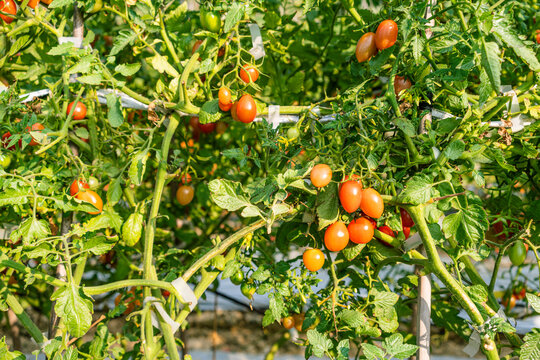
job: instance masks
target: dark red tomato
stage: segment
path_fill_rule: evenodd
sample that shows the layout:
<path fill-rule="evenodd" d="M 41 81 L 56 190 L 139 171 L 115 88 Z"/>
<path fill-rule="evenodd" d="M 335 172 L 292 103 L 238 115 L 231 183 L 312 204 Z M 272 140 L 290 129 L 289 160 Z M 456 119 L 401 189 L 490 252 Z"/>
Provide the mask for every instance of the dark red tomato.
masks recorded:
<path fill-rule="evenodd" d="M 374 235 L 374 228 L 370 220 L 366 218 L 362 217 L 352 221 L 347 227 L 349 234 L 350 240 L 355 243 L 360 244 L 365 244 L 371 241 Z"/>
<path fill-rule="evenodd" d="M 370 217 L 375 219 L 380 217 L 384 210 L 384 203 L 382 198 L 378 192 L 371 188 L 363 190 L 362 195 L 361 208 L 362 212 Z"/>
<path fill-rule="evenodd" d="M 540 30 L 536 30 L 536 40 L 537 44 L 540 44 Z"/>
<path fill-rule="evenodd" d="M 324 240 L 326 248 L 331 251 L 339 251 L 344 249 L 347 245 L 349 241 L 349 234 L 347 228 L 343 222 L 338 221 L 330 225 L 325 231 Z"/>
<path fill-rule="evenodd" d="M 218 95 L 219 103 L 225 105 L 231 104 L 232 102 L 232 96 L 230 90 L 226 87 L 222 86 L 219 90 Z"/>
<path fill-rule="evenodd" d="M 410 227 L 414 226 L 414 222 L 411 217 L 410 215 L 405 209 L 401 208 L 400 209 L 401 220 L 403 227 Z"/>
<path fill-rule="evenodd" d="M 198 127 L 202 132 L 207 134 L 211 133 L 215 130 L 216 126 L 216 123 L 200 124 L 199 122 Z"/>
<path fill-rule="evenodd" d="M 220 103 L 222 102 L 218 102 L 219 106 L 219 107 L 222 111 L 226 112 L 230 110 L 231 110 L 231 109 L 233 105 L 233 103 L 225 104 Z"/>
<path fill-rule="evenodd" d="M 204 40 L 197 40 L 194 44 L 192 48 L 192 54 L 194 54 L 198 49 L 201 45 L 203 41 Z"/>
<path fill-rule="evenodd" d="M 235 121 L 239 121 L 237 110 L 238 102 L 234 102 L 230 110 L 231 114 L 231 116 Z"/>
<path fill-rule="evenodd" d="M 85 105 L 81 102 L 78 102 L 74 109 L 72 119 L 75 120 L 81 120 L 85 118 L 87 113 L 87 109 Z M 68 106 L 67 111 L 67 113 L 68 117 L 71 111 L 74 104 L 74 102 L 71 102 Z"/>
<path fill-rule="evenodd" d="M 89 184 L 85 182 L 80 179 L 76 180 L 73 181 L 70 187 L 70 195 L 72 196 L 76 196 L 79 192 L 85 190 L 83 189 L 88 189 L 90 188 Z"/>
<path fill-rule="evenodd" d="M 323 252 L 321 251 L 322 250 L 310 248 L 312 249 L 307 249 L 303 254 L 303 262 L 307 269 L 313 272 L 317 271 L 323 267 L 325 260 Z"/>
<path fill-rule="evenodd" d="M 352 213 L 358 210 L 362 201 L 362 184 L 354 180 L 350 180 L 343 183 L 339 191 L 339 198 L 341 203 L 343 207 L 348 213 Z"/>
<path fill-rule="evenodd" d="M 318 188 L 321 188 L 329 184 L 332 178 L 332 170 L 328 165 L 324 164 L 316 164 L 312 169 L 310 173 L 310 179 L 313 185 Z"/>
<path fill-rule="evenodd" d="M 259 77 L 259 71 L 253 66 L 249 65 L 247 66 L 243 66 L 240 70 L 240 76 L 242 80 L 246 83 L 255 82 Z"/>
<path fill-rule="evenodd" d="M 505 240 L 508 238 L 512 237 L 515 233 L 515 232 L 519 230 L 520 226 L 517 222 L 514 222 L 509 219 L 506 220 L 506 225 L 504 225 L 503 221 L 496 221 L 498 222 L 492 224 L 492 227 L 494 232 L 500 240 Z"/>
<path fill-rule="evenodd" d="M 255 118 L 257 114 L 257 109 L 256 104 L 254 100 L 251 95 L 245 93 L 240 99 L 237 104 L 236 113 L 239 120 L 244 123 L 251 123 Z"/>
<path fill-rule="evenodd" d="M 190 174 L 189 173 L 185 173 L 187 174 L 182 175 L 181 180 L 182 184 L 186 184 L 191 182 L 192 180 L 192 178 Z"/>
<path fill-rule="evenodd" d="M 375 38 L 376 47 L 380 50 L 386 49 L 394 45 L 397 40 L 398 31 L 398 27 L 396 23 L 392 20 L 388 19 L 380 23 L 376 31 Z"/>
<path fill-rule="evenodd" d="M 7 132 L 2 135 L 2 143 L 4 147 L 7 147 L 9 144 L 11 140 L 11 136 L 12 136 L 10 132 Z M 18 147 L 16 145 L 15 145 L 8 147 L 8 150 L 14 150 Z M 22 141 L 20 138 L 18 142 L 18 146 L 20 148 L 22 148 Z"/>
<path fill-rule="evenodd" d="M 82 201 L 91 203 L 93 205 L 97 208 L 97 211 L 93 212 L 89 212 L 89 214 L 94 215 L 100 214 L 102 211 L 103 207 L 103 203 L 101 197 L 95 192 L 91 190 L 82 190 L 77 194 L 76 198 Z"/>
<path fill-rule="evenodd" d="M 40 123 L 36 123 L 31 126 L 32 127 L 28 127 L 25 129 L 29 132 L 32 131 L 36 131 L 41 132 L 44 128 L 44 126 Z M 31 146 L 36 146 L 40 144 L 32 137 L 32 139 L 30 143 L 28 144 Z"/>
<path fill-rule="evenodd" d="M 4 1 L 0 1 L 0 11 L 13 15 L 16 15 L 17 11 L 17 7 L 14 1 L 12 0 L 2 0 Z M 0 17 L 5 23 L 10 24 L 14 19 L 15 18 L 8 15 L 0 14 Z"/>
<path fill-rule="evenodd" d="M 409 238 L 410 234 L 410 227 L 404 227 L 402 228 L 403 230 L 403 234 L 404 232 L 405 239 Z"/>
<path fill-rule="evenodd" d="M 170 297 L 170 292 L 167 290 L 162 290 L 162 294 L 166 300 L 167 298 L 168 300 L 169 295 Z"/>
<path fill-rule="evenodd" d="M 389 226 L 385 225 L 378 227 L 378 230 L 392 237 L 395 237 L 395 233 L 394 232 Z"/>
<path fill-rule="evenodd" d="M 355 53 L 357 59 L 359 63 L 369 60 L 372 56 L 376 55 L 377 51 L 378 51 L 375 42 L 375 33 L 369 32 L 365 34 L 358 40 Z"/>
<path fill-rule="evenodd" d="M 404 90 L 410 89 L 412 85 L 410 80 L 405 78 L 401 76 L 396 76 L 394 82 L 394 88 L 395 94 L 398 98 L 400 93 Z"/>

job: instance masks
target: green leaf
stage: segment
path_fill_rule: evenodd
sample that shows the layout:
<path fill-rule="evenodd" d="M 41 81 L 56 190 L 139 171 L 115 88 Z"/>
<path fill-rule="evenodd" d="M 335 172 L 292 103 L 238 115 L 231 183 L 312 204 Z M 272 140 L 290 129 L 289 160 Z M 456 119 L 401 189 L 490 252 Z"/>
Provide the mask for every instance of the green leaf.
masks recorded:
<path fill-rule="evenodd" d="M 426 203 L 430 200 L 432 196 L 433 186 L 433 179 L 429 176 L 425 174 L 414 175 L 406 184 L 406 188 L 398 195 L 398 201 L 403 203 L 415 205 Z"/>
<path fill-rule="evenodd" d="M 538 296 L 535 294 L 531 293 L 527 293 L 526 295 L 529 305 L 538 313 L 540 313 L 540 296 Z"/>
<path fill-rule="evenodd" d="M 133 158 L 128 172 L 129 177 L 131 182 L 136 186 L 140 186 L 143 180 L 146 169 L 146 165 L 148 158 L 148 151 L 145 150 L 137 153 Z"/>
<path fill-rule="evenodd" d="M 305 74 L 302 72 L 297 72 L 296 74 L 287 80 L 287 89 L 291 92 L 295 94 L 299 93 L 304 91 L 304 84 Z"/>
<path fill-rule="evenodd" d="M 525 343 L 521 347 L 519 360 L 535 360 L 540 359 L 540 333 L 536 332 L 531 332 L 526 334 L 524 338 Z"/>
<path fill-rule="evenodd" d="M 482 303 L 486 301 L 487 301 L 488 294 L 486 289 L 484 286 L 480 285 L 475 285 L 471 286 L 465 287 L 466 292 L 467 292 L 471 299 L 472 300 L 478 303 Z"/>
<path fill-rule="evenodd" d="M 499 58 L 500 52 L 498 45 L 494 42 L 486 42 L 483 38 L 482 41 L 481 51 L 482 57 L 482 65 L 488 76 L 490 80 L 492 87 L 495 91 L 499 92 L 500 86 L 501 63 Z"/>
<path fill-rule="evenodd" d="M 142 214 L 138 213 L 132 213 L 125 222 L 122 227 L 122 237 L 125 242 L 127 246 L 133 247 L 138 243 L 141 237 L 142 233 L 144 218 Z"/>
<path fill-rule="evenodd" d="M 338 317 L 349 326 L 353 328 L 356 328 L 361 326 L 365 324 L 366 320 L 364 315 L 360 312 L 354 310 L 346 309 L 340 312 Z"/>
<path fill-rule="evenodd" d="M 469 205 L 465 208 L 461 208 L 458 212 L 446 216 L 443 221 L 443 231 L 447 237 L 454 237 L 463 246 L 471 247 L 483 240 L 485 231 L 487 230 L 489 225 L 486 212 L 480 204 L 471 204 L 469 200 Z"/>
<path fill-rule="evenodd" d="M 127 76 L 131 76 L 135 74 L 140 70 L 141 66 L 141 64 L 136 63 L 134 64 L 120 64 L 115 67 L 115 71 L 127 77 Z"/>
<path fill-rule="evenodd" d="M 223 33 L 228 33 L 243 17 L 244 16 L 245 8 L 244 4 L 238 3 L 239 2 L 234 2 L 231 6 L 229 10 L 225 19 L 224 27 L 223 31 L 225 32 Z"/>
<path fill-rule="evenodd" d="M 113 46 L 109 55 L 114 56 L 124 49 L 128 44 L 133 44 L 133 43 L 137 37 L 137 36 L 133 31 L 129 30 L 123 30 L 115 37 Z"/>
<path fill-rule="evenodd" d="M 27 189 L 7 189 L 7 190 L 0 192 L 0 206 L 14 205 L 18 205 L 18 204 L 22 205 L 28 203 L 28 198 L 29 194 Z"/>
<path fill-rule="evenodd" d="M 443 152 L 450 160 L 454 160 L 459 158 L 465 149 L 465 145 L 463 141 L 461 140 L 456 140 L 452 142 L 448 145 L 448 147 Z"/>
<path fill-rule="evenodd" d="M 227 261 L 224 270 L 222 274 L 222 279 L 226 279 L 232 276 L 237 273 L 240 269 L 241 267 L 241 263 L 234 259 Z"/>
<path fill-rule="evenodd" d="M 123 178 L 119 177 L 117 178 L 112 180 L 109 184 L 109 188 L 106 194 L 107 200 L 108 203 L 112 206 L 114 206 L 120 199 L 122 195 L 122 179 Z"/>
<path fill-rule="evenodd" d="M 10 238 L 11 241 L 16 243 L 21 237 L 24 245 L 31 245 L 35 240 L 39 240 L 46 237 L 51 234 L 50 228 L 48 222 L 44 220 L 39 220 L 32 217 L 23 221 L 18 228 L 11 233 Z"/>
<path fill-rule="evenodd" d="M 68 42 L 66 43 L 60 44 L 50 49 L 47 54 L 53 56 L 67 55 L 68 54 L 75 49 L 73 44 L 72 42 Z"/>
<path fill-rule="evenodd" d="M 111 126 L 116 128 L 122 125 L 124 121 L 121 104 L 120 98 L 114 93 L 110 93 L 106 95 L 108 111 L 108 120 Z"/>
<path fill-rule="evenodd" d="M 49 9 L 64 7 L 72 4 L 72 1 L 70 0 L 53 0 L 48 6 Z"/>
<path fill-rule="evenodd" d="M 21 352 L 17 351 L 9 351 L 9 349 L 5 341 L 5 337 L 1 337 L 3 338 L 0 341 L 0 359 L 5 360 L 25 360 L 26 358 Z"/>
<path fill-rule="evenodd" d="M 252 205 L 244 195 L 244 191 L 240 183 L 222 179 L 214 179 L 209 184 L 209 188 L 212 200 L 220 207 L 229 211 L 235 211 L 241 208 Z"/>
<path fill-rule="evenodd" d="M 405 118 L 398 118 L 396 121 L 396 126 L 401 130 L 407 135 L 410 136 L 414 136 L 416 135 L 416 131 L 414 126 L 411 121 Z"/>
<path fill-rule="evenodd" d="M 385 354 L 383 350 L 376 346 L 371 344 L 366 343 L 362 343 L 361 345 L 364 356 L 369 360 L 375 360 L 384 359 Z"/>
<path fill-rule="evenodd" d="M 349 339 L 344 339 L 339 342 L 336 350 L 337 350 L 338 353 L 337 360 L 349 360 L 350 344 L 350 343 Z"/>
<path fill-rule="evenodd" d="M 283 313 L 285 312 L 284 306 L 284 302 L 282 296 L 279 292 L 275 292 L 277 293 L 274 293 L 270 296 L 269 307 L 271 311 L 273 316 L 276 320 L 281 318 Z"/>
<path fill-rule="evenodd" d="M 115 246 L 117 238 L 109 238 L 99 235 L 101 236 L 96 236 L 90 239 L 83 242 L 82 251 L 88 251 L 95 255 L 101 255 L 106 253 L 112 249 Z"/>
<path fill-rule="evenodd" d="M 215 66 L 215 64 L 211 58 L 207 58 L 209 59 L 206 59 L 200 64 L 199 69 L 199 74 L 205 74 L 212 70 Z"/>
<path fill-rule="evenodd" d="M 160 73 L 165 73 L 175 78 L 180 76 L 176 69 L 171 65 L 165 57 L 158 54 L 157 54 L 151 59 L 151 63 L 154 69 L 158 71 Z"/>
<path fill-rule="evenodd" d="M 419 63 L 419 61 L 422 57 L 422 55 L 425 45 L 425 41 L 421 36 L 415 35 L 412 39 L 411 41 L 413 58 L 414 58 L 416 65 L 420 64 Z"/>
<path fill-rule="evenodd" d="M 478 89 L 479 94 L 480 98 L 479 99 L 480 103 L 483 103 L 489 99 L 494 90 L 493 89 L 488 75 L 486 71 L 482 68 L 480 71 L 480 83 Z"/>
<path fill-rule="evenodd" d="M 319 230 L 323 229 L 336 221 L 337 221 L 339 213 L 338 203 L 338 199 L 337 184 L 331 183 L 320 190 L 319 199 L 319 204 L 316 210 L 319 221 Z"/>
<path fill-rule="evenodd" d="M 357 257 L 362 251 L 366 245 L 367 244 L 356 244 L 353 246 L 349 246 L 342 250 L 342 252 L 345 257 L 348 261 L 350 261 Z"/>
<path fill-rule="evenodd" d="M 388 355 L 394 358 L 400 359 L 404 359 L 408 358 L 414 354 L 418 350 L 418 346 L 410 344 L 403 344 L 403 336 L 399 333 L 390 336 L 384 340 L 383 345 Z"/>
<path fill-rule="evenodd" d="M 50 300 L 56 300 L 55 308 L 54 308 L 57 315 L 62 319 L 72 337 L 81 337 L 87 332 L 91 325 L 93 308 L 92 301 L 81 292 L 79 288 L 72 284 L 61 288 L 54 292 Z"/>
<path fill-rule="evenodd" d="M 80 236 L 88 232 L 92 232 L 103 229 L 110 228 L 114 228 L 119 232 L 122 224 L 122 219 L 116 213 L 112 212 L 106 212 L 93 217 L 82 226 L 76 229 L 76 234 Z"/>
<path fill-rule="evenodd" d="M 307 337 L 310 344 L 313 348 L 313 354 L 318 357 L 323 357 L 328 350 L 332 347 L 332 341 L 328 338 L 326 334 L 319 333 L 317 330 L 313 329 L 307 331 Z"/>
<path fill-rule="evenodd" d="M 77 81 L 83 83 L 91 85 L 100 85 L 103 79 L 101 75 L 102 74 L 91 74 L 93 75 L 88 75 L 77 77 Z"/>
<path fill-rule="evenodd" d="M 222 113 L 220 111 L 219 106 L 219 102 L 216 98 L 215 100 L 208 101 L 202 105 L 201 109 L 199 113 L 199 120 L 201 124 L 212 123 L 218 121 L 222 117 Z"/>

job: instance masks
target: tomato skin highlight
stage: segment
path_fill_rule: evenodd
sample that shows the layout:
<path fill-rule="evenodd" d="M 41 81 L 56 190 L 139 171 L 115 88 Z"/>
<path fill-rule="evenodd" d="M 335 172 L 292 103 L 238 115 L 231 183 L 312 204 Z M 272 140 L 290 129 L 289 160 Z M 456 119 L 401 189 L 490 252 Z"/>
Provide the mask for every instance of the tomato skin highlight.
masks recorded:
<path fill-rule="evenodd" d="M 320 188 L 324 187 L 329 184 L 332 178 L 332 170 L 328 165 L 324 164 L 316 164 L 312 169 L 310 173 L 310 179 L 314 187 Z"/>
<path fill-rule="evenodd" d="M 87 111 L 86 105 L 81 102 L 78 102 L 74 109 L 72 119 L 75 120 L 82 120 L 86 117 Z M 69 114 L 75 102 L 71 102 L 68 106 L 66 115 L 69 116 Z"/>
<path fill-rule="evenodd" d="M 377 47 L 375 43 L 375 39 L 376 35 L 372 31 L 365 34 L 358 40 L 355 52 L 356 57 L 358 62 L 364 62 L 369 60 L 372 56 L 376 55 L 378 51 Z"/>
<path fill-rule="evenodd" d="M 341 203 L 343 207 L 348 213 L 352 213 L 358 210 L 362 201 L 362 185 L 354 180 L 350 180 L 344 183 L 343 183 L 339 191 L 339 198 Z"/>
<path fill-rule="evenodd" d="M 371 241 L 374 235 L 374 228 L 370 220 L 366 218 L 362 217 L 352 221 L 347 227 L 349 235 L 351 241 L 357 244 L 365 244 Z"/>
<path fill-rule="evenodd" d="M 325 232 L 324 239 L 325 245 L 327 249 L 334 252 L 343 250 L 347 245 L 349 241 L 349 234 L 347 228 L 343 222 L 339 221 L 332 224 L 327 228 Z"/>
<path fill-rule="evenodd" d="M 378 192 L 372 188 L 369 188 L 364 190 L 363 189 L 361 207 L 362 212 L 370 217 L 375 219 L 380 217 L 384 211 L 384 203 L 382 198 Z"/>
<path fill-rule="evenodd" d="M 194 197 L 194 188 L 191 186 L 187 185 L 183 185 L 178 188 L 178 189 L 176 193 L 176 197 L 179 203 L 184 206 L 190 204 Z"/>
<path fill-rule="evenodd" d="M 400 213 L 402 225 L 404 227 L 410 227 L 414 226 L 414 222 L 411 217 L 410 215 L 405 209 L 401 208 L 400 209 Z"/>
<path fill-rule="evenodd" d="M 399 97 L 399 94 L 404 90 L 411 88 L 412 84 L 410 80 L 405 78 L 401 76 L 396 76 L 394 82 L 394 90 L 396 97 Z"/>
<path fill-rule="evenodd" d="M 508 250 L 508 255 L 511 261 L 514 266 L 518 266 L 522 265 L 526 258 L 527 254 L 527 250 L 524 244 L 521 240 L 517 240 Z"/>
<path fill-rule="evenodd" d="M 14 1 L 12 0 L 2 0 L 4 1 L 0 1 L 0 9 L 1 11 L 12 15 L 16 15 L 17 11 L 17 7 Z M 0 13 L 0 18 L 7 24 L 9 24 L 15 20 L 13 17 L 7 15 L 1 14 Z"/>
<path fill-rule="evenodd" d="M 80 191 L 84 191 L 84 189 L 88 189 L 90 188 L 89 184 L 79 179 L 78 181 L 77 179 L 73 181 L 70 187 L 70 195 L 72 196 L 76 196 Z"/>
<path fill-rule="evenodd" d="M 384 50 L 394 45 L 397 40 L 398 30 L 398 25 L 392 20 L 388 19 L 381 22 L 378 27 L 376 31 L 375 38 L 376 47 L 380 50 Z"/>
<path fill-rule="evenodd" d="M 322 268 L 324 264 L 325 260 L 323 252 L 319 249 L 310 248 L 304 251 L 303 256 L 303 262 L 306 268 L 310 271 L 315 272 Z"/>
<path fill-rule="evenodd" d="M 249 65 L 247 66 L 243 66 L 240 70 L 240 76 L 241 78 L 245 83 L 256 82 L 259 77 L 259 71 L 253 66 Z"/>
<path fill-rule="evenodd" d="M 240 99 L 237 104 L 236 111 L 238 120 L 244 123 L 251 123 L 255 118 L 257 113 L 257 109 L 256 104 L 254 100 L 251 95 L 245 93 Z"/>
<path fill-rule="evenodd" d="M 88 202 L 95 206 L 98 210 L 94 212 L 87 212 L 92 215 L 96 215 L 101 213 L 103 208 L 103 202 L 101 198 L 97 193 L 92 190 L 81 190 L 76 196 L 76 198 L 82 201 Z"/>

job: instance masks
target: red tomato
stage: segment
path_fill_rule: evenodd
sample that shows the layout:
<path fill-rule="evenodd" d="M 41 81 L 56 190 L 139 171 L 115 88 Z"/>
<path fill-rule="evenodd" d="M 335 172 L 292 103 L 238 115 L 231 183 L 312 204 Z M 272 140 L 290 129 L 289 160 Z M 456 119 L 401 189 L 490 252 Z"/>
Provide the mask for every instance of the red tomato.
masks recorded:
<path fill-rule="evenodd" d="M 389 226 L 385 225 L 378 227 L 378 230 L 392 237 L 395 237 L 395 233 L 394 232 Z"/>
<path fill-rule="evenodd" d="M 410 227 L 414 226 L 414 222 L 411 217 L 410 215 L 405 209 L 401 208 L 400 209 L 401 220 L 403 227 Z"/>
<path fill-rule="evenodd" d="M 87 113 L 87 109 L 85 105 L 81 102 L 78 102 L 74 109 L 72 119 L 75 120 L 81 120 L 85 118 Z M 68 106 L 67 111 L 67 112 L 68 117 L 75 102 L 71 102 Z"/>
<path fill-rule="evenodd" d="M 36 123 L 31 126 L 32 127 L 27 127 L 26 129 L 28 132 L 33 131 L 37 131 L 42 132 L 40 131 L 44 129 L 44 126 L 40 123 Z M 32 137 L 32 139 L 30 143 L 28 144 L 31 146 L 36 146 L 40 144 Z"/>
<path fill-rule="evenodd" d="M 362 217 L 352 221 L 347 227 L 351 241 L 358 244 L 365 244 L 371 241 L 374 235 L 374 228 L 370 220 L 366 218 Z"/>
<path fill-rule="evenodd" d="M 400 93 L 404 90 L 410 89 L 412 85 L 410 80 L 405 78 L 401 76 L 396 76 L 394 82 L 394 88 L 395 94 L 398 98 Z"/>
<path fill-rule="evenodd" d="M 176 197 L 178 201 L 181 205 L 187 205 L 193 200 L 194 196 L 194 188 L 191 186 L 187 185 L 183 185 L 178 188 L 176 195 Z"/>
<path fill-rule="evenodd" d="M 318 249 L 307 249 L 303 254 L 303 260 L 305 267 L 309 270 L 313 272 L 317 271 L 323 267 L 325 260 L 324 255 L 322 251 Z"/>
<path fill-rule="evenodd" d="M 194 44 L 192 48 L 192 54 L 194 54 L 198 49 L 201 45 L 203 41 L 204 40 L 197 40 Z"/>
<path fill-rule="evenodd" d="M 222 86 L 219 90 L 218 95 L 219 103 L 225 105 L 231 104 L 232 102 L 232 98 L 230 90 L 226 87 Z"/>
<path fill-rule="evenodd" d="M 90 188 L 89 184 L 79 179 L 78 181 L 77 179 L 73 181 L 70 187 L 70 195 L 72 196 L 76 196 L 80 191 L 84 191 L 84 189 L 88 189 Z"/>
<path fill-rule="evenodd" d="M 358 40 L 355 53 L 357 59 L 359 63 L 369 60 L 372 56 L 376 55 L 377 51 L 378 51 L 375 43 L 375 39 L 376 35 L 372 31 L 365 34 Z"/>
<path fill-rule="evenodd" d="M 94 212 L 89 212 L 89 214 L 94 215 L 100 214 L 102 211 L 103 207 L 103 203 L 101 197 L 95 192 L 91 190 L 82 190 L 77 194 L 76 198 L 82 201 L 88 202 L 95 206 L 98 210 Z"/>
<path fill-rule="evenodd" d="M 386 49 L 394 45 L 397 40 L 398 31 L 398 27 L 396 23 L 392 20 L 385 20 L 380 23 L 376 31 L 375 38 L 376 47 L 380 50 Z"/>
<path fill-rule="evenodd" d="M 338 251 L 342 250 L 347 246 L 349 239 L 349 234 L 347 228 L 343 222 L 339 221 L 329 225 L 325 232 L 324 239 L 326 248 L 331 251 Z"/>
<path fill-rule="evenodd" d="M 192 180 L 192 178 L 190 174 L 189 173 L 185 173 L 187 174 L 182 175 L 181 180 L 182 184 L 186 184 L 191 182 Z"/>
<path fill-rule="evenodd" d="M 382 198 L 378 192 L 371 188 L 363 190 L 362 194 L 361 209 L 363 213 L 375 219 L 380 217 L 384 210 L 384 203 Z"/>
<path fill-rule="evenodd" d="M 537 44 L 540 44 L 540 30 L 536 30 L 536 40 Z"/>
<path fill-rule="evenodd" d="M 343 207 L 348 213 L 352 213 L 358 210 L 362 201 L 362 185 L 356 181 L 350 180 L 343 183 L 339 191 L 339 198 L 341 203 Z"/>
<path fill-rule="evenodd" d="M 226 112 L 230 110 L 231 110 L 231 109 L 233 105 L 232 103 L 227 104 L 223 104 L 220 102 L 218 102 L 219 106 L 219 107 L 222 111 Z"/>
<path fill-rule="evenodd" d="M 240 121 L 244 123 L 251 123 L 255 118 L 257 113 L 257 109 L 256 104 L 254 100 L 251 95 L 245 93 L 240 99 L 237 104 L 236 110 L 237 116 Z"/>
<path fill-rule="evenodd" d="M 204 124 L 199 123 L 198 126 L 198 127 L 202 132 L 207 134 L 211 133 L 215 130 L 216 126 L 216 123 L 212 123 Z"/>
<path fill-rule="evenodd" d="M 410 227 L 403 227 L 403 231 L 405 238 L 405 239 L 409 238 L 410 234 Z"/>
<path fill-rule="evenodd" d="M 246 83 L 255 82 L 259 77 L 259 73 L 257 69 L 253 66 L 249 65 L 250 66 L 243 66 L 240 70 L 240 76 L 242 80 Z"/>
<path fill-rule="evenodd" d="M 28 2 L 28 6 L 33 9 L 37 6 L 40 1 L 41 0 L 31 0 Z"/>
<path fill-rule="evenodd" d="M 11 140 L 10 139 L 12 135 L 9 131 L 2 135 L 2 143 L 4 147 L 7 147 Z M 8 147 L 8 150 L 14 150 L 18 147 L 17 146 L 15 145 Z M 22 140 L 19 140 L 18 142 L 18 146 L 20 148 L 22 148 Z"/>
<path fill-rule="evenodd" d="M 231 112 L 231 116 L 235 121 L 239 121 L 237 110 L 238 102 L 234 102 L 230 110 Z"/>
<path fill-rule="evenodd" d="M 0 1 L 0 11 L 13 15 L 16 15 L 17 11 L 17 7 L 14 1 L 12 0 L 2 0 L 4 1 Z M 0 17 L 5 23 L 10 24 L 14 19 L 15 18 L 7 15 L 1 14 L 0 13 Z"/>
<path fill-rule="evenodd" d="M 318 188 L 321 188 L 329 184 L 332 178 L 332 170 L 328 165 L 324 164 L 316 164 L 312 169 L 310 173 L 310 179 L 313 185 Z"/>
<path fill-rule="evenodd" d="M 513 291 L 513 295 L 517 300 L 521 300 L 525 298 L 526 296 L 526 288 L 527 287 L 523 286 L 519 288 L 515 288 Z"/>

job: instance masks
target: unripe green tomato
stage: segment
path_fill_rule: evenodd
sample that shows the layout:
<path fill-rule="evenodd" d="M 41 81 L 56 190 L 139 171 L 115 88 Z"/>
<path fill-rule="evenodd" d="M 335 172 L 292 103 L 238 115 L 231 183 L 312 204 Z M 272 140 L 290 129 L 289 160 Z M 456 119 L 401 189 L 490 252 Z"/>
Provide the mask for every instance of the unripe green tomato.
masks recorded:
<path fill-rule="evenodd" d="M 103 1 L 101 0 L 95 0 L 93 8 L 88 12 L 92 14 L 95 13 L 96 13 L 102 9 L 103 5 Z"/>
<path fill-rule="evenodd" d="M 0 167 L 4 169 L 7 169 L 10 165 L 12 160 L 10 155 L 8 154 L 0 154 Z"/>
<path fill-rule="evenodd" d="M 244 282 L 241 286 L 241 291 L 244 296 L 251 300 L 256 290 L 252 283 Z"/>
<path fill-rule="evenodd" d="M 293 140 L 297 138 L 300 134 L 299 130 L 295 127 L 290 127 L 287 132 L 287 136 L 289 140 Z"/>
<path fill-rule="evenodd" d="M 221 26 L 221 18 L 220 18 L 218 13 L 217 12 L 207 11 L 203 9 L 200 13 L 200 20 L 203 27 L 207 30 L 215 33 L 219 33 Z"/>
<path fill-rule="evenodd" d="M 243 281 L 244 279 L 244 275 L 242 271 L 240 270 L 238 270 L 231 278 L 231 282 L 236 285 L 240 285 Z"/>
<path fill-rule="evenodd" d="M 518 240 L 510 247 L 508 251 L 508 255 L 511 261 L 514 266 L 520 266 L 525 261 L 527 253 L 527 250 L 525 246 L 521 240 Z"/>
<path fill-rule="evenodd" d="M 90 176 L 88 180 L 89 189 L 94 190 L 98 188 L 100 184 L 98 179 L 92 176 Z"/>

